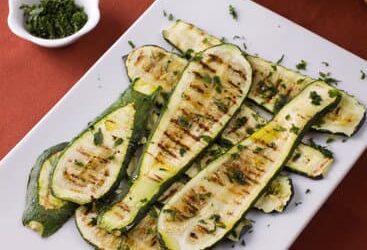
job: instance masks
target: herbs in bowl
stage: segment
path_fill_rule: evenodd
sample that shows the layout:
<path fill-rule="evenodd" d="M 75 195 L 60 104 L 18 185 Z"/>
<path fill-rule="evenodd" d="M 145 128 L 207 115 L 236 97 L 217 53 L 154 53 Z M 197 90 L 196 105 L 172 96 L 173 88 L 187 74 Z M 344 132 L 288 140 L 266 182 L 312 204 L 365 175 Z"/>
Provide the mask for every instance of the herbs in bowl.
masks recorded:
<path fill-rule="evenodd" d="M 35 36 L 46 39 L 57 39 L 69 36 L 77 32 L 86 24 L 88 17 L 83 8 L 75 3 L 74 0 L 41 0 L 39 4 L 29 5 L 24 4 L 20 7 L 24 12 L 24 24 L 27 31 Z"/>

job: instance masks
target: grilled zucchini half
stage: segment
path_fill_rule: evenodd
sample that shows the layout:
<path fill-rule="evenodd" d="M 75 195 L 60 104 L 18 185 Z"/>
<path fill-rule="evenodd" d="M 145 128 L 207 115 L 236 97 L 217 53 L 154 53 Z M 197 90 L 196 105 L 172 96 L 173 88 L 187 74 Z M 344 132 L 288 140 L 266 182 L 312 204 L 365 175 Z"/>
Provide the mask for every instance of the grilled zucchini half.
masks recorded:
<path fill-rule="evenodd" d="M 111 233 L 97 226 L 97 218 L 98 214 L 97 211 L 82 205 L 76 210 L 75 217 L 76 225 L 83 239 L 97 249 L 104 250 L 126 250 L 124 249 L 133 250 L 160 249 L 160 245 L 157 237 L 156 228 L 158 213 L 154 206 L 143 219 L 131 230 L 126 234 L 122 234 L 118 231 Z"/>
<path fill-rule="evenodd" d="M 81 205 L 86 204 L 106 196 L 115 189 L 123 176 L 130 159 L 140 139 L 144 134 L 149 111 L 152 105 L 156 93 L 155 88 L 151 89 L 150 95 L 143 94 L 137 91 L 142 89 L 134 85 L 125 91 L 119 99 L 90 125 L 87 129 L 70 142 L 59 158 L 52 177 L 52 190 L 55 196 Z"/>
<path fill-rule="evenodd" d="M 43 237 L 51 236 L 55 232 L 73 215 L 76 205 L 66 201 L 60 200 L 51 194 L 49 179 L 58 157 L 62 150 L 66 147 L 68 143 L 61 143 L 44 151 L 37 159 L 33 167 L 29 176 L 27 188 L 26 208 L 25 209 L 22 220 L 24 225 L 34 230 Z"/>
<path fill-rule="evenodd" d="M 290 202 L 293 196 L 294 192 L 293 185 L 291 180 L 288 176 L 284 176 L 280 175 L 275 178 L 268 186 L 264 192 L 264 193 L 255 203 L 254 207 L 266 213 L 270 213 L 275 212 L 280 213 L 284 211 Z"/>
<path fill-rule="evenodd" d="M 203 249 L 211 247 L 225 236 L 240 220 L 252 206 L 271 181 L 279 172 L 291 154 L 295 146 L 311 123 L 331 109 L 335 107 L 340 100 L 340 95 L 334 88 L 323 82 L 315 82 L 307 87 L 284 107 L 278 113 L 269 123 L 235 146 L 214 161 L 196 176 L 188 182 L 182 190 L 175 194 L 163 208 L 158 219 L 158 230 L 161 241 L 169 249 Z M 290 119 L 285 118 L 290 115 Z"/>
<path fill-rule="evenodd" d="M 276 64 L 255 56 L 247 55 L 246 57 L 252 66 L 253 72 L 253 83 L 248 98 L 269 111 L 275 113 L 286 103 L 306 87 L 310 83 L 316 80 Z M 337 107 L 332 111 L 325 115 L 319 123 L 315 124 L 312 128 L 320 131 L 351 136 L 358 131 L 364 121 L 366 114 L 365 107 L 354 97 L 342 91 L 342 99 Z M 183 53 L 201 51 L 209 47 L 216 45 L 221 44 L 221 40 L 207 33 L 194 25 L 179 20 L 167 29 L 163 31 L 164 38 Z"/>
<path fill-rule="evenodd" d="M 178 76 L 180 76 L 184 67 L 186 61 L 176 55 L 157 46 L 146 45 L 134 50 L 127 56 L 126 67 L 129 75 L 131 79 L 140 79 L 148 89 L 150 85 L 164 89 L 161 93 L 170 93 L 177 83 Z M 186 172 L 191 179 L 194 176 L 200 171 L 201 167 L 224 152 L 230 147 L 247 137 L 264 125 L 267 121 L 249 107 L 248 103 L 244 103 L 241 107 L 239 112 L 234 115 L 218 139 L 220 145 L 216 144 L 212 145 L 203 155 L 200 160 L 195 160 L 192 166 Z M 311 178 L 318 179 L 323 177 L 333 162 L 332 156 L 324 154 L 315 148 L 302 144 L 300 144 L 291 158 L 286 165 L 289 170 Z M 156 122 L 162 108 L 166 103 L 165 98 L 160 98 L 155 106 L 149 120 L 152 121 L 149 126 L 152 128 Z M 212 41 L 209 36 L 208 41 Z M 161 71 L 161 74 L 156 73 Z"/>
<path fill-rule="evenodd" d="M 223 44 L 206 50 L 188 64 L 174 90 L 165 109 L 162 114 L 158 123 L 149 140 L 141 158 L 138 172 L 126 196 L 120 201 L 113 204 L 102 212 L 98 219 L 99 225 L 109 231 L 116 230 L 127 230 L 142 218 L 147 210 L 168 187 L 189 167 L 194 158 L 204 150 L 221 131 L 242 103 L 250 88 L 252 71 L 250 66 L 237 46 L 229 44 Z"/>

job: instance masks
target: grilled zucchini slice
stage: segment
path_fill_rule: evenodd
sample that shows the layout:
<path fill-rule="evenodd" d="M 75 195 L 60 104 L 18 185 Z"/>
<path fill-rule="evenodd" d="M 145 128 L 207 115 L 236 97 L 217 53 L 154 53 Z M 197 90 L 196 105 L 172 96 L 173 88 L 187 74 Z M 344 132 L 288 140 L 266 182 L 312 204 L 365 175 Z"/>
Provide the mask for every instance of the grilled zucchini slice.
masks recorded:
<path fill-rule="evenodd" d="M 251 68 L 239 49 L 235 46 L 230 44 L 224 44 L 209 49 L 200 54 L 197 58 L 188 64 L 172 94 L 166 108 L 161 116 L 156 128 L 149 140 L 141 159 L 138 174 L 134 177 L 134 181 L 125 197 L 105 210 L 99 217 L 98 221 L 100 226 L 110 231 L 115 230 L 127 230 L 142 218 L 151 205 L 156 201 L 160 194 L 188 168 L 195 157 L 202 152 L 221 131 L 229 120 L 241 105 L 249 89 L 251 82 Z"/>
<path fill-rule="evenodd" d="M 129 75 L 131 79 L 142 79 L 145 86 L 159 86 L 166 91 L 162 93 L 168 94 L 177 85 L 177 76 L 181 75 L 181 71 L 184 67 L 183 59 L 157 46 L 152 46 L 148 45 L 136 49 L 129 54 L 126 66 Z M 195 160 L 192 166 L 185 172 L 190 178 L 194 177 L 201 169 L 201 167 L 224 152 L 230 147 L 247 137 L 264 125 L 267 121 L 249 107 L 248 103 L 244 103 L 241 107 L 240 111 L 231 119 L 218 140 L 221 145 L 215 144 L 210 147 L 203 155 L 200 160 Z M 306 176 L 311 178 L 318 179 L 323 177 L 333 162 L 332 156 L 324 154 L 315 148 L 302 144 L 300 144 L 291 158 L 286 165 L 289 170 Z M 150 117 L 151 123 L 150 127 L 154 127 L 157 117 L 166 101 L 162 97 L 155 107 L 154 112 Z M 156 75 L 156 72 L 163 72 L 162 75 Z M 169 68 L 166 70 L 169 60 Z M 208 41 L 212 41 L 209 36 Z M 172 73 L 176 71 L 180 73 Z"/>
<path fill-rule="evenodd" d="M 149 112 L 156 92 L 155 89 L 151 89 L 150 95 L 140 93 L 141 87 L 134 85 L 125 91 L 116 103 L 109 108 L 69 144 L 60 156 L 54 171 L 52 178 L 52 190 L 55 196 L 81 205 L 89 203 L 97 199 L 104 197 L 117 187 L 125 171 L 131 157 L 140 139 L 144 134 L 146 124 Z"/>
<path fill-rule="evenodd" d="M 306 87 L 307 85 L 315 80 L 299 73 L 255 56 L 247 55 L 246 57 L 249 61 L 253 70 L 253 83 L 248 98 L 269 111 L 274 113 L 286 103 Z M 364 121 L 366 114 L 365 107 L 354 97 L 342 91 L 342 99 L 337 107 L 332 111 L 325 115 L 319 123 L 314 125 L 313 129 L 326 132 L 351 136 L 358 131 Z M 167 29 L 163 31 L 164 38 L 183 53 L 190 51 L 198 52 L 215 45 L 222 44 L 221 40 L 190 24 L 179 20 Z"/>
<path fill-rule="evenodd" d="M 270 213 L 275 212 L 280 213 L 284 211 L 290 202 L 292 198 L 294 193 L 292 181 L 289 177 L 280 175 L 275 178 L 266 189 L 264 194 L 256 201 L 254 207 L 266 213 Z"/>
<path fill-rule="evenodd" d="M 157 221 L 158 213 L 154 207 L 152 209 L 137 226 L 132 229 L 128 234 L 121 234 L 121 232 L 116 231 L 111 233 L 97 226 L 97 218 L 98 214 L 97 211 L 82 205 L 76 210 L 75 217 L 76 225 L 80 233 L 84 240 L 96 248 L 102 250 L 123 250 L 127 249 L 132 250 L 160 249 L 159 243 L 156 232 L 156 228 L 155 226 Z"/>
<path fill-rule="evenodd" d="M 49 179 L 58 157 L 61 152 L 67 145 L 67 143 L 61 143 L 46 150 L 37 158 L 36 162 L 32 168 L 28 181 L 27 190 L 26 206 L 22 220 L 24 225 L 34 230 L 43 237 L 47 237 L 51 235 L 59 229 L 72 215 L 77 206 L 69 202 L 58 199 L 51 193 Z"/>
<path fill-rule="evenodd" d="M 340 100 L 340 94 L 324 82 L 315 82 L 307 87 L 284 107 L 277 114 L 269 123 L 218 158 L 185 185 L 183 189 L 174 195 L 164 207 L 158 219 L 158 230 L 161 240 L 168 249 L 204 249 L 212 246 L 224 237 L 248 211 L 274 177 L 278 174 L 286 160 L 290 157 L 293 150 L 308 126 L 326 112 L 335 107 Z M 290 114 L 291 118 L 287 118 Z"/>

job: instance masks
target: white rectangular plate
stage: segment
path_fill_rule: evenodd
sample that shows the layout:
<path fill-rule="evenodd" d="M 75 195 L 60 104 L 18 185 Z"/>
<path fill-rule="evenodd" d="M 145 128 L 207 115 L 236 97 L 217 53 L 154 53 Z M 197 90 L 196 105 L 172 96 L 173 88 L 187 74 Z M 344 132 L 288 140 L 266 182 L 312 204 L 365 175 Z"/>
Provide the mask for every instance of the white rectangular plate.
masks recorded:
<path fill-rule="evenodd" d="M 362 103 L 367 104 L 367 82 L 360 80 L 360 69 L 366 68 L 366 61 L 346 51 L 293 23 L 250 1 L 238 0 L 157 0 L 144 14 L 105 54 L 36 126 L 24 138 L 1 162 L 0 171 L 0 236 L 2 249 L 91 249 L 80 237 L 72 219 L 58 232 L 48 239 L 42 239 L 21 225 L 22 211 L 24 207 L 27 178 L 31 167 L 37 156 L 46 148 L 60 142 L 69 140 L 85 127 L 87 123 L 104 110 L 129 84 L 122 61 L 122 56 L 131 51 L 127 40 L 131 40 L 138 46 L 146 44 L 156 44 L 171 49 L 161 36 L 161 31 L 170 23 L 163 15 L 163 10 L 179 18 L 193 23 L 219 37 L 223 36 L 240 45 L 245 42 L 250 53 L 257 53 L 264 57 L 275 61 L 285 53 L 284 66 L 292 67 L 303 58 L 308 62 L 307 74 L 317 77 L 319 71 L 332 71 L 334 77 L 341 80 L 339 87 L 356 96 Z M 278 215 L 268 215 L 252 212 L 247 216 L 255 221 L 254 232 L 245 236 L 247 249 L 285 249 L 290 245 L 353 165 L 367 145 L 367 133 L 365 123 L 358 133 L 344 144 L 339 139 L 330 146 L 336 157 L 336 161 L 326 178 L 318 181 L 310 180 L 304 177 L 291 175 L 295 186 L 295 197 L 285 213 Z M 237 23 L 228 13 L 229 4 L 234 5 L 240 15 Z M 232 39 L 234 35 L 245 36 L 245 41 Z M 222 250 L 232 246 L 227 244 L 222 244 L 217 247 Z M 322 66 L 322 60 L 330 63 L 329 67 Z M 295 202 L 302 202 L 300 206 L 295 206 Z M 304 194 L 308 188 L 313 192 Z"/>

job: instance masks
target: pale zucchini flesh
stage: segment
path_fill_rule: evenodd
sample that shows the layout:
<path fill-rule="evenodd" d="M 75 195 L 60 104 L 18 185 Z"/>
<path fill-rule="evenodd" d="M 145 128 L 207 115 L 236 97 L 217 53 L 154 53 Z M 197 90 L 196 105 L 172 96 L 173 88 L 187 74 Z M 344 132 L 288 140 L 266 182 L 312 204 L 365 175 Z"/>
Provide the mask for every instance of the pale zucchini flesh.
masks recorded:
<path fill-rule="evenodd" d="M 51 187 L 54 195 L 61 199 L 70 201 L 81 205 L 86 204 L 105 197 L 115 189 L 125 173 L 127 165 L 142 135 L 144 135 L 147 118 L 146 114 L 150 111 L 154 98 L 156 92 L 154 90 L 148 95 L 142 94 L 134 89 L 140 90 L 133 85 L 125 91 L 119 99 L 68 145 L 59 158 L 52 177 Z"/>
<path fill-rule="evenodd" d="M 275 117 L 266 125 L 215 160 L 195 177 L 186 184 L 184 188 L 171 198 L 162 210 L 158 219 L 158 230 L 160 238 L 166 248 L 171 249 L 203 249 L 211 247 L 223 238 L 249 210 L 274 177 L 279 173 L 283 165 L 290 156 L 296 145 L 310 124 L 330 109 L 335 107 L 340 100 L 340 95 L 334 92 L 332 87 L 322 82 L 317 82 L 310 85 L 279 111 Z M 290 114 L 291 118 L 287 118 Z"/>
<path fill-rule="evenodd" d="M 248 98 L 271 112 L 275 112 L 283 105 L 290 100 L 308 85 L 315 80 L 309 77 L 258 57 L 250 55 L 246 55 L 253 69 L 253 83 Z M 320 131 L 351 136 L 358 131 L 366 116 L 366 111 L 364 106 L 354 97 L 342 91 L 342 99 L 339 104 L 335 109 L 324 116 L 319 123 L 314 125 L 313 128 Z M 166 40 L 182 52 L 184 53 L 189 50 L 198 52 L 215 45 L 222 44 L 221 40 L 207 33 L 201 29 L 181 20 L 179 20 L 167 29 L 163 31 L 163 35 Z"/>
<path fill-rule="evenodd" d="M 121 201 L 114 204 L 99 216 L 99 225 L 108 230 L 126 230 L 140 220 L 144 213 L 165 189 L 182 173 L 187 169 L 194 158 L 206 148 L 209 144 L 220 132 L 242 103 L 249 89 L 251 82 L 251 68 L 239 49 L 235 46 L 228 44 L 224 44 L 209 49 L 201 53 L 200 57 L 190 62 L 183 73 L 171 96 L 166 108 L 161 116 L 157 126 L 150 138 L 141 159 L 139 171 L 126 195 Z"/>
<path fill-rule="evenodd" d="M 43 238 L 51 235 L 59 229 L 72 215 L 76 209 L 76 205 L 58 198 L 53 195 L 50 188 L 50 177 L 58 157 L 67 145 L 67 143 L 61 143 L 46 150 L 39 156 L 30 173 L 27 188 L 27 192 L 26 207 L 23 216 L 22 221 L 24 225 L 39 233 Z"/>

